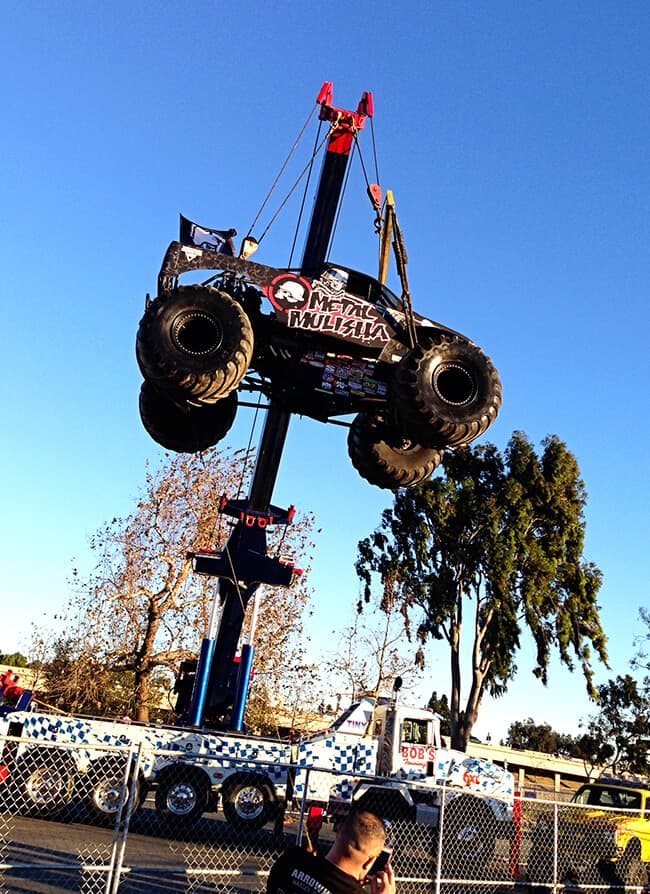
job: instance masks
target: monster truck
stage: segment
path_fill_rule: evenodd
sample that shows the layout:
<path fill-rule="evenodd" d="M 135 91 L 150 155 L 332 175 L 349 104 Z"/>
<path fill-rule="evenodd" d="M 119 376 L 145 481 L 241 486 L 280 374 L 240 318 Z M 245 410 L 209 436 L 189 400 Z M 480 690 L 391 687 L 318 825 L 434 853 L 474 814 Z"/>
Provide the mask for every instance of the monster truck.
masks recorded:
<path fill-rule="evenodd" d="M 148 303 L 137 334 L 137 358 L 144 380 L 140 396 L 141 421 L 154 440 L 171 450 L 189 452 L 211 447 L 225 435 L 234 421 L 237 405 L 236 391 L 256 390 L 287 411 L 323 421 L 354 413 L 347 446 L 353 465 L 370 483 L 387 488 L 411 486 L 427 478 L 440 463 L 444 448 L 463 446 L 483 434 L 496 418 L 501 404 L 501 383 L 496 369 L 481 349 L 459 333 L 411 312 L 387 287 L 368 275 L 328 263 L 315 271 L 280 269 L 174 242 L 168 248 L 159 277 L 158 297 Z M 178 285 L 180 274 L 199 269 L 214 270 L 210 285 Z M 271 313 L 262 311 L 265 298 L 272 305 Z"/>
<path fill-rule="evenodd" d="M 328 257 L 353 147 L 360 149 L 357 137 L 375 108 L 371 94 L 365 93 L 356 112 L 332 107 L 332 84 L 326 81 L 319 95 L 320 121 L 329 123 L 327 146 L 302 260 L 297 268 L 270 267 L 250 261 L 250 246 L 258 240 L 245 238 L 239 258 L 183 236 L 168 246 L 158 279 L 157 298 L 148 301 L 137 334 L 136 355 L 144 380 L 140 394 L 140 415 L 146 431 L 162 446 L 180 452 L 196 452 L 218 443 L 234 422 L 239 392 L 260 392 L 279 413 L 304 415 L 323 422 L 352 415 L 347 449 L 355 469 L 372 484 L 388 489 L 412 486 L 428 478 L 439 464 L 445 449 L 465 445 L 484 433 L 499 413 L 502 397 L 499 375 L 488 357 L 464 335 L 414 313 L 406 275 L 406 253 L 392 202 L 387 195 L 383 223 L 381 213 L 381 188 L 376 184 L 367 185 L 381 242 L 379 279 L 329 261 Z M 392 237 L 402 289 L 401 299 L 385 286 L 388 249 Z M 180 275 L 209 269 L 211 275 L 201 284 L 180 284 Z"/>

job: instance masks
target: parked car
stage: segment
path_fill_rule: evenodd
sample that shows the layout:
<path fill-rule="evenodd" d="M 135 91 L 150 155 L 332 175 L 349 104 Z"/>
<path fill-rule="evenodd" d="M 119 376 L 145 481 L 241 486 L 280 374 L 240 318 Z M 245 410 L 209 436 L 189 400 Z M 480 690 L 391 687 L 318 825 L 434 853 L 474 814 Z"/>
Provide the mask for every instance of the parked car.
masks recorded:
<path fill-rule="evenodd" d="M 566 882 L 592 884 L 617 884 L 636 888 L 645 886 L 648 880 L 647 865 L 650 861 L 650 789 L 647 782 L 616 779 L 609 779 L 583 784 L 567 806 L 559 805 L 555 811 L 544 812 L 539 818 L 533 831 L 528 868 L 528 875 L 531 881 L 539 883 Z"/>

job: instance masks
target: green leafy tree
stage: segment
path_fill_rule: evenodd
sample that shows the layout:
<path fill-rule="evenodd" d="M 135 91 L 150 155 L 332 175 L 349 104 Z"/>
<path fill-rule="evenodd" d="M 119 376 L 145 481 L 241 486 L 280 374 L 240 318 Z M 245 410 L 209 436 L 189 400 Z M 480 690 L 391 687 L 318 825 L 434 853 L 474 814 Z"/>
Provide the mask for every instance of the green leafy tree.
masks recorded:
<path fill-rule="evenodd" d="M 112 672 L 132 675 L 132 712 L 137 720 L 147 721 L 160 696 L 153 686 L 156 674 L 165 669 L 173 673 L 182 661 L 196 657 L 201 639 L 207 635 L 210 607 L 216 591 L 216 579 L 194 574 L 188 552 L 204 548 L 222 548 L 229 533 L 229 524 L 218 511 L 220 494 L 238 495 L 247 484 L 247 468 L 244 452 L 234 453 L 214 450 L 199 454 L 169 456 L 157 471 L 147 473 L 146 483 L 135 510 L 127 518 L 115 518 L 92 537 L 91 546 L 97 556 L 97 564 L 89 576 L 74 575 L 74 595 L 69 608 L 71 637 L 93 669 L 97 662 Z M 259 622 L 254 636 L 257 647 L 256 664 L 267 672 L 273 667 L 277 677 L 280 662 L 291 657 L 291 647 L 300 641 L 302 615 L 308 600 L 306 573 L 296 587 L 267 591 L 260 587 Z M 275 529 L 270 541 L 270 552 L 298 553 L 308 559 L 312 521 L 307 515 L 286 530 Z M 250 601 L 247 624 L 253 611 Z"/>
<path fill-rule="evenodd" d="M 441 719 L 441 724 L 440 729 L 441 735 L 450 736 L 451 732 L 451 719 L 450 708 L 447 696 L 443 693 L 440 698 L 435 690 L 431 696 L 427 705 L 428 709 L 438 714 Z"/>
<path fill-rule="evenodd" d="M 419 643 L 415 661 L 423 664 L 426 639 L 445 640 L 449 646 L 451 677 L 450 712 L 452 746 L 465 751 L 485 693 L 502 696 L 517 670 L 516 658 L 524 631 L 529 631 L 535 646 L 535 675 L 546 685 L 549 662 L 553 649 L 571 671 L 577 664 L 584 676 L 588 693 L 594 695 L 592 653 L 606 663 L 606 642 L 596 602 L 602 575 L 595 565 L 583 560 L 586 492 L 575 457 L 556 436 L 545 439 L 540 457 L 522 432 L 513 434 L 504 456 L 492 444 L 463 448 L 445 455 L 443 477 L 436 477 L 415 488 L 396 492 L 394 507 L 384 511 L 380 528 L 360 543 L 357 569 L 368 596 L 378 580 L 384 594 L 399 600 L 408 637 L 414 632 Z M 466 622 L 469 626 L 471 643 L 467 694 L 462 702 L 461 641 Z"/>
<path fill-rule="evenodd" d="M 647 775 L 650 771 L 650 762 L 648 758 L 648 746 L 650 742 L 650 697 L 644 684 L 639 684 L 630 674 L 610 680 L 598 687 L 598 712 L 585 723 L 585 732 L 577 740 L 576 756 L 580 757 L 592 768 L 600 768 L 603 772 L 610 771 L 615 775 L 624 772 L 638 773 Z"/>
<path fill-rule="evenodd" d="M 569 757 L 575 755 L 575 741 L 572 736 L 555 731 L 548 723 L 537 724 L 531 717 L 525 720 L 513 722 L 509 728 L 505 743 L 508 747 L 535 751 L 548 754 L 556 754 Z"/>
<path fill-rule="evenodd" d="M 28 667 L 28 660 L 21 652 L 15 652 L 13 653 L 0 653 L 0 664 L 8 665 L 14 667 Z"/>

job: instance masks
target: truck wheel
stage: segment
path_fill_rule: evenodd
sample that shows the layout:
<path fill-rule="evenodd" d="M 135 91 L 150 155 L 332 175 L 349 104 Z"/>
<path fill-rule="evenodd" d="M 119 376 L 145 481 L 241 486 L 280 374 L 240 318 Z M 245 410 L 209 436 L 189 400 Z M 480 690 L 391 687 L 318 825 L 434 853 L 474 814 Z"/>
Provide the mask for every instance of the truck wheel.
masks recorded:
<path fill-rule="evenodd" d="M 526 869 L 526 873 L 529 881 L 535 884 L 551 884 L 553 877 L 553 866 L 552 855 L 537 852 L 534 843 L 532 843 Z"/>
<path fill-rule="evenodd" d="M 497 836 L 496 820 L 489 806 L 477 798 L 470 795 L 462 795 L 454 798 L 447 805 L 444 818 L 442 859 L 445 864 L 453 867 L 453 871 L 474 878 L 478 877 L 494 854 Z"/>
<path fill-rule="evenodd" d="M 372 484 L 380 488 L 391 489 L 414 486 L 429 478 L 442 460 L 442 451 L 432 448 L 426 448 L 413 442 L 400 438 L 391 432 L 390 428 L 362 414 L 358 414 L 353 421 L 348 433 L 348 452 L 353 465 L 360 475 Z"/>
<path fill-rule="evenodd" d="M 180 825 L 187 826 L 197 822 L 208 807 L 211 785 L 209 780 L 204 772 L 193 767 L 178 764 L 171 767 L 159 775 L 155 799 L 155 805 L 158 815 L 169 825 L 175 826 Z"/>
<path fill-rule="evenodd" d="M 184 406 L 177 404 L 160 392 L 149 382 L 145 380 L 141 387 L 139 401 L 139 411 L 144 428 L 154 441 L 167 449 L 182 453 L 190 453 L 202 451 L 215 445 L 226 435 L 234 421 L 237 409 L 237 394 L 235 390 L 214 405 L 196 406 L 185 402 Z"/>
<path fill-rule="evenodd" d="M 431 340 L 418 345 L 406 354 L 397 367 L 390 399 L 391 408 L 405 431 L 412 433 L 414 438 L 424 445 L 436 447 L 457 446 L 468 443 L 483 434 L 497 417 L 502 401 L 502 388 L 498 373 L 489 358 L 476 346 L 455 338 L 442 337 L 436 341 Z"/>
<path fill-rule="evenodd" d="M 90 766 L 87 776 L 86 788 L 88 793 L 86 799 L 87 808 L 96 820 L 103 824 L 114 824 L 121 808 L 125 806 L 129 799 L 130 793 L 130 786 L 124 784 L 124 761 L 117 758 L 107 758 L 95 762 Z M 133 808 L 134 813 L 141 804 L 141 781 L 136 778 Z M 129 778 L 129 783 L 134 782 Z"/>
<path fill-rule="evenodd" d="M 11 786 L 14 793 L 14 801 L 19 811 L 44 816 L 51 816 L 59 812 L 71 802 L 73 796 L 75 781 L 75 773 L 70 762 L 63 754 L 53 749 L 41 752 L 38 751 L 23 758 L 17 765 L 11 777 Z"/>
<path fill-rule="evenodd" d="M 218 401 L 235 389 L 247 371 L 253 355 L 253 331 L 248 317 L 237 301 L 225 293 L 208 286 L 180 286 L 170 293 L 156 298 L 147 308 L 140 322 L 136 344 L 136 355 L 143 377 L 172 396 L 179 396 L 208 404 Z"/>
<path fill-rule="evenodd" d="M 647 885 L 648 879 L 647 869 L 639 856 L 635 855 L 626 856 L 625 853 L 615 866 L 614 872 L 616 882 L 622 885 L 626 888 L 641 889 Z"/>
<path fill-rule="evenodd" d="M 269 781 L 255 774 L 241 773 L 230 778 L 224 785 L 222 791 L 222 804 L 224 813 L 229 823 L 238 830 L 254 831 L 261 829 L 271 817 L 275 810 L 276 803 L 273 788 Z"/>
<path fill-rule="evenodd" d="M 547 820 L 534 827 L 531 834 L 530 849 L 527 864 L 527 874 L 529 881 L 535 884 L 553 885 L 554 881 L 555 860 L 554 855 L 554 839 L 548 828 L 548 821 Z M 557 864 L 558 880 L 562 880 L 567 870 L 562 853 L 558 851 L 557 858 Z"/>

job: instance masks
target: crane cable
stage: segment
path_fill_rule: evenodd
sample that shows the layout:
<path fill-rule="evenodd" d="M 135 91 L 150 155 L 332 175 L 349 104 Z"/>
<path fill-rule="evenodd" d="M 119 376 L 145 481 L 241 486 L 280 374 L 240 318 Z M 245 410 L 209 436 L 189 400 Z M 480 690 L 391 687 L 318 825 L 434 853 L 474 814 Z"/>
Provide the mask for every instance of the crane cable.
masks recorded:
<path fill-rule="evenodd" d="M 350 158 L 350 163 L 347 168 L 344 185 L 343 185 L 334 223 L 328 246 L 328 254 L 331 249 L 338 226 L 344 198 L 347 190 L 355 150 L 358 153 L 367 192 L 370 197 L 376 212 L 375 223 L 375 229 L 378 234 L 381 230 L 381 210 L 373 197 L 371 186 L 361 146 L 358 137 L 358 129 L 355 127 L 353 131 L 353 151 Z M 375 169 L 376 183 L 380 184 L 376 143 L 374 129 L 373 119 L 371 117 L 371 131 Z"/>
<path fill-rule="evenodd" d="M 319 126 L 315 138 L 310 162 L 308 175 L 305 184 L 298 217 L 288 261 L 288 267 L 292 267 L 293 258 L 305 206 L 315 158 L 318 151 L 319 140 L 323 122 L 319 122 Z"/>
<path fill-rule="evenodd" d="M 276 188 L 278 183 L 295 152 L 306 130 L 312 120 L 316 110 L 316 105 L 310 113 L 281 168 L 277 175 L 248 231 L 247 236 L 250 236 L 262 213 Z"/>
<path fill-rule="evenodd" d="M 324 138 L 316 149 L 309 161 L 298 176 L 294 184 L 289 191 L 273 216 L 265 229 L 257 241 L 260 244 L 276 220 L 304 176 L 311 168 L 316 157 L 328 140 L 329 135 Z"/>

